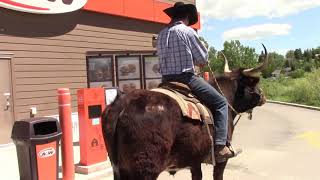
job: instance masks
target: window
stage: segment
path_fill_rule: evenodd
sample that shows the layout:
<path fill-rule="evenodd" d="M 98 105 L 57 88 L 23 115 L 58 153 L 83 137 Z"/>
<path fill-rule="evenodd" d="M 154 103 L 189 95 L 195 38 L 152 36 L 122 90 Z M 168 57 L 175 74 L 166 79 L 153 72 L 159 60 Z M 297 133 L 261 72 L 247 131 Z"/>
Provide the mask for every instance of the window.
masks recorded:
<path fill-rule="evenodd" d="M 117 78 L 117 83 L 119 87 L 120 90 L 126 93 L 131 91 L 135 89 L 141 89 L 142 87 L 142 82 L 141 61 L 141 56 L 137 55 L 138 56 L 116 56 L 116 60 Z"/>
<path fill-rule="evenodd" d="M 154 51 L 142 52 L 136 51 L 138 52 L 94 52 L 94 54 L 102 54 L 99 56 L 88 56 L 87 61 L 88 87 L 112 87 L 117 86 L 122 91 L 126 93 L 131 91 L 135 89 L 151 89 L 157 87 L 161 82 L 161 75 L 159 72 L 158 57 L 156 56 Z M 106 53 L 108 55 L 101 56 Z"/>
<path fill-rule="evenodd" d="M 115 85 L 113 79 L 114 74 L 113 71 L 113 60 L 112 56 L 105 56 L 103 57 L 88 57 L 87 60 L 87 65 L 88 83 L 88 87 L 111 87 Z"/>
<path fill-rule="evenodd" d="M 150 89 L 158 87 L 158 86 L 161 82 L 161 75 L 159 71 L 159 66 L 158 61 L 159 63 L 158 57 L 154 55 L 146 55 L 144 56 L 143 57 L 143 61 L 144 77 L 144 81 L 145 89 Z"/>

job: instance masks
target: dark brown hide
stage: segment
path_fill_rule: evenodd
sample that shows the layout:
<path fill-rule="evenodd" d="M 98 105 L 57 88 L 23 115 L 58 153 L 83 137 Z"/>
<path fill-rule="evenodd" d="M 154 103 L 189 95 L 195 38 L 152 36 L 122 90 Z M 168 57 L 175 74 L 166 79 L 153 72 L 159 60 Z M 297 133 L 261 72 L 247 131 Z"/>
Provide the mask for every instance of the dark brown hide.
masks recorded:
<path fill-rule="evenodd" d="M 183 118 L 178 104 L 171 98 L 161 93 L 143 90 L 136 90 L 118 98 L 112 106 L 104 112 L 103 121 L 103 131 L 109 154 L 114 170 L 114 175 L 116 180 L 130 180 L 155 180 L 162 171 L 167 170 L 174 174 L 175 169 L 190 167 L 192 175 L 192 180 L 202 180 L 201 163 L 210 156 L 211 144 L 207 130 L 203 124 Z M 232 104 L 235 100 L 235 95 L 239 90 L 238 88 L 239 78 L 222 76 L 218 78 L 219 83 L 227 98 Z M 215 168 L 214 175 L 215 179 L 222 180 L 224 170 L 226 163 L 219 163 Z M 232 138 L 234 113 L 229 110 L 229 138 Z M 236 74 L 241 74 L 239 69 Z M 250 101 L 250 98 L 245 99 Z"/>

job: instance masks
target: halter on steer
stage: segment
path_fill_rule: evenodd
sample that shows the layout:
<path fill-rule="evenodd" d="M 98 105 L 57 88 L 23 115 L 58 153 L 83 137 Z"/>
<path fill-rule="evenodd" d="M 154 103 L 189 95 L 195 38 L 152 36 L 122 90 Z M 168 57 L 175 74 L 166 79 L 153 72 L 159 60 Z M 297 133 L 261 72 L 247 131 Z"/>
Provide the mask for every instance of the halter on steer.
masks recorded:
<path fill-rule="evenodd" d="M 263 63 L 259 66 L 255 68 L 247 69 L 246 69 L 242 72 L 246 75 L 251 76 L 256 76 L 267 66 L 268 62 L 268 53 L 266 48 L 263 43 L 262 45 L 264 49 L 265 55 Z M 252 120 L 252 109 L 249 110 L 243 113 L 240 113 L 237 111 L 235 109 L 230 103 L 231 102 L 227 101 L 228 105 L 230 108 L 236 115 L 237 117 L 239 114 L 239 117 L 235 123 L 234 122 L 234 127 L 237 125 L 242 115 L 246 113 L 249 114 L 248 119 Z M 210 71 L 219 90 L 221 94 L 225 97 L 226 97 L 223 92 L 217 80 L 211 67 L 212 66 L 208 66 Z M 219 52 L 223 55 L 225 63 L 224 71 L 225 73 L 229 73 L 231 72 L 229 68 L 228 61 L 226 57 L 223 53 L 224 52 Z M 260 103 L 262 103 L 263 96 L 262 93 L 263 92 L 261 88 L 259 88 Z M 255 93 L 253 92 L 248 92 L 251 93 Z"/>

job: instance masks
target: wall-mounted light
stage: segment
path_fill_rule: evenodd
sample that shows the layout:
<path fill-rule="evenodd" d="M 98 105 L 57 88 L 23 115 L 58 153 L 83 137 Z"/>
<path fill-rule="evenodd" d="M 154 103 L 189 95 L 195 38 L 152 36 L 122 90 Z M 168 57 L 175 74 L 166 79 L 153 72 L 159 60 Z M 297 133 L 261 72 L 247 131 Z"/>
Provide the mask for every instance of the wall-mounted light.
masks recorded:
<path fill-rule="evenodd" d="M 157 35 L 153 35 L 152 38 L 152 47 L 154 47 L 155 49 L 157 42 L 158 36 Z"/>
<path fill-rule="evenodd" d="M 31 107 L 30 110 L 30 118 L 34 118 L 36 116 L 37 112 L 37 107 Z"/>

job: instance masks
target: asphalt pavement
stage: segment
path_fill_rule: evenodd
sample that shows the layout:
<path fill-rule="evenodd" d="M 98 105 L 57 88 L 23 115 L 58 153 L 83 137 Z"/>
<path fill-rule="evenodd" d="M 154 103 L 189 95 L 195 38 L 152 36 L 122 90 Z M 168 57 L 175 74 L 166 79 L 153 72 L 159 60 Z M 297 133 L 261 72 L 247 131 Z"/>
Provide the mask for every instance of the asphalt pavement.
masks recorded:
<path fill-rule="evenodd" d="M 311 110 L 269 103 L 261 107 L 255 109 L 253 113 L 253 120 L 248 120 L 244 116 L 240 121 L 235 130 L 233 144 L 235 146 L 243 149 L 243 153 L 237 157 L 230 160 L 225 173 L 225 180 L 320 180 L 320 115 L 320 111 Z M 9 180 L 19 179 L 17 160 L 14 147 L 0 148 L 0 179 Z M 174 176 L 170 176 L 167 172 L 163 172 L 157 180 L 191 180 L 191 176 L 189 170 L 181 170 Z M 202 168 L 203 172 L 203 180 L 212 180 L 212 166 L 203 164 Z M 77 174 L 76 179 L 89 179 L 89 177 Z M 98 179 L 111 180 L 114 178 L 108 177 Z M 75 153 L 78 153 L 78 147 L 75 147 Z M 77 158 L 74 159 L 78 162 Z"/>
<path fill-rule="evenodd" d="M 273 104 L 268 104 L 255 109 L 253 113 L 253 120 L 248 120 L 244 116 L 240 121 L 235 130 L 233 142 L 233 145 L 243 148 L 244 152 L 234 159 L 230 160 L 225 173 L 225 180 L 320 180 L 320 111 L 311 110 L 288 106 Z M 188 170 L 179 171 L 175 177 L 170 176 L 165 172 L 160 175 L 159 180 L 185 180 L 192 179 Z M 206 165 L 202 166 L 204 180 L 212 180 L 212 166 Z"/>

